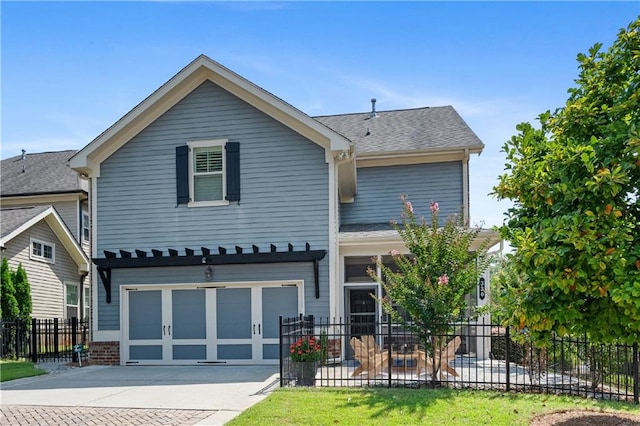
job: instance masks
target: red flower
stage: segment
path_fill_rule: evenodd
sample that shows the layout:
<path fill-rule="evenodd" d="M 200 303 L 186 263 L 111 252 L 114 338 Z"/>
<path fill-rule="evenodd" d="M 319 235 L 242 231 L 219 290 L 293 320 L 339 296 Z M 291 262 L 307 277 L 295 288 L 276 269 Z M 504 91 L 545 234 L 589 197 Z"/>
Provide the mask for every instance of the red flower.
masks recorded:
<path fill-rule="evenodd" d="M 322 345 L 315 336 L 306 336 L 300 338 L 295 342 L 290 345 L 290 357 L 292 361 L 304 362 L 321 360 L 323 355 L 323 350 Z"/>

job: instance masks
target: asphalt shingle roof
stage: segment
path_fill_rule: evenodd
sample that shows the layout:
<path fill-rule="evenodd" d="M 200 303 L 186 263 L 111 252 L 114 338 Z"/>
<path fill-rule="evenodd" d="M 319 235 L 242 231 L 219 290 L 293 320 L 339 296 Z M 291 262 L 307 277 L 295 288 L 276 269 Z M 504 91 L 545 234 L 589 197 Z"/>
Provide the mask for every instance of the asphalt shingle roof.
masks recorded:
<path fill-rule="evenodd" d="M 2 160 L 0 164 L 0 196 L 30 195 L 52 193 L 78 192 L 84 190 L 78 173 L 69 167 L 68 160 L 77 150 L 67 150 L 63 151 L 27 154 L 25 160 L 22 160 L 20 155 Z"/>
<path fill-rule="evenodd" d="M 483 148 L 483 143 L 451 106 L 444 106 L 388 111 L 378 111 L 376 117 L 370 118 L 370 112 L 313 117 L 318 121 L 354 142 L 356 146 L 356 154 L 448 149 Z"/>
<path fill-rule="evenodd" d="M 3 238 L 24 224 L 50 207 L 48 204 L 43 206 L 35 206 L 0 209 L 1 230 L 0 235 Z"/>

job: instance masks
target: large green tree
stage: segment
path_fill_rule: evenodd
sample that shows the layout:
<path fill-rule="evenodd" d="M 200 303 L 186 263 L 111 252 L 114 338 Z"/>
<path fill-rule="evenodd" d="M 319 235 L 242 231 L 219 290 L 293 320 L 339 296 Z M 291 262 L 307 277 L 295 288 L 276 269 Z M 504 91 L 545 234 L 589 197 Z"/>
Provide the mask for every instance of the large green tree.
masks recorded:
<path fill-rule="evenodd" d="M 598 43 L 585 54 L 578 54 L 579 73 L 565 106 L 552 113 L 548 111 L 539 117 L 540 129 L 526 122 L 516 127 L 519 133 L 504 145 L 506 169 L 494 190 L 499 199 L 510 199 L 514 203 L 501 230 L 503 237 L 511 242 L 514 252 L 510 260 L 519 278 L 513 284 L 515 299 L 509 322 L 527 330 L 534 339 L 543 342 L 553 331 L 562 335 L 587 333 L 595 342 L 640 342 L 640 206 L 639 202 L 640 162 L 640 139 L 638 133 L 640 121 L 640 18 L 619 32 L 617 39 L 607 51 L 601 51 L 602 45 Z"/>

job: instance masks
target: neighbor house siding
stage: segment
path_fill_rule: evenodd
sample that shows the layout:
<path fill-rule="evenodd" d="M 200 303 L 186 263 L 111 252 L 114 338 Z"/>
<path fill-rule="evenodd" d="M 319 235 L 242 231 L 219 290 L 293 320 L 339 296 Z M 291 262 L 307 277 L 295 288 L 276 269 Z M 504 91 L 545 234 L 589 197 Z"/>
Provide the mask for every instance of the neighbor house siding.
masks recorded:
<path fill-rule="evenodd" d="M 118 285 L 137 285 L 187 284 L 200 283 L 207 285 L 238 282 L 253 282 L 287 280 L 304 280 L 305 313 L 320 316 L 327 316 L 328 308 L 328 287 L 321 288 L 320 299 L 315 299 L 315 287 L 312 263 L 284 263 L 282 264 L 244 265 L 224 265 L 214 266 L 213 281 L 206 282 L 204 276 L 205 266 L 189 267 L 120 269 L 113 271 L 112 281 Z M 100 285 L 98 300 L 99 304 L 98 315 L 98 326 L 100 330 L 116 330 L 120 329 L 119 306 L 120 295 L 118 287 L 114 287 L 111 304 L 106 303 L 104 288 Z M 327 277 L 321 274 L 320 281 L 326 281 Z"/>
<path fill-rule="evenodd" d="M 64 282 L 79 283 L 80 279 L 77 265 L 69 255 L 62 244 L 45 221 L 41 221 L 8 242 L 4 255 L 8 258 L 9 266 L 15 270 L 21 262 L 27 274 L 31 289 L 32 305 L 32 317 L 45 318 L 64 317 L 65 312 L 64 289 Z M 30 237 L 49 243 L 55 244 L 55 263 L 53 264 L 30 259 Z"/>
<path fill-rule="evenodd" d="M 97 255 L 103 257 L 103 251 L 161 249 L 166 254 L 168 248 L 175 248 L 183 255 L 185 246 L 198 251 L 203 246 L 216 250 L 219 245 L 232 250 L 237 245 L 249 250 L 254 243 L 263 251 L 269 251 L 271 244 L 275 244 L 279 251 L 287 250 L 287 244 L 292 243 L 295 250 L 304 250 L 307 241 L 313 250 L 328 249 L 329 217 L 328 170 L 323 148 L 305 138 L 210 82 L 205 82 L 102 163 L 96 193 L 98 237 Z M 240 203 L 214 207 L 190 207 L 176 204 L 175 148 L 190 141 L 224 139 L 240 143 Z M 108 310 L 103 304 L 105 292 L 99 285 L 99 326 L 113 327 L 113 320 L 103 316 L 102 309 Z M 321 262 L 320 273 L 323 291 L 328 292 L 328 260 Z M 129 270 L 116 273 L 118 277 L 134 272 Z M 199 268 L 197 281 L 202 279 L 202 272 Z M 112 304 L 117 308 L 118 300 L 114 297 Z M 114 285 L 113 296 L 119 291 Z M 262 276 L 258 273 L 252 279 L 258 279 Z"/>
<path fill-rule="evenodd" d="M 79 200 L 59 201 L 51 202 L 51 199 L 46 199 L 42 200 L 37 197 L 28 197 L 30 198 L 15 199 L 10 200 L 2 199 L 2 208 L 15 207 L 52 205 L 77 241 L 80 241 L 79 226 Z"/>
<path fill-rule="evenodd" d="M 415 213 L 430 218 L 430 202 L 439 202 L 440 217 L 447 217 L 452 214 L 460 212 L 463 205 L 462 162 L 430 163 L 428 164 L 399 166 L 358 168 L 358 192 L 354 202 L 350 204 L 341 204 L 341 224 L 376 223 L 388 223 L 391 219 L 399 220 L 402 209 L 401 195 L 405 194 L 412 203 Z"/>

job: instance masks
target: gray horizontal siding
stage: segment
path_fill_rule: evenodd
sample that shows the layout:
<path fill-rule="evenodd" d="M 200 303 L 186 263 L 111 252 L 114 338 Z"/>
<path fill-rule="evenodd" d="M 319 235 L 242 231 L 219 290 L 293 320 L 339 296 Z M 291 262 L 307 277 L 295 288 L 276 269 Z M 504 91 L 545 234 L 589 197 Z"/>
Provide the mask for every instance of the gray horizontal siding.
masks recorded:
<path fill-rule="evenodd" d="M 2 254 L 7 257 L 9 265 L 14 271 L 21 262 L 27 274 L 31 290 L 32 304 L 32 316 L 38 318 L 59 318 L 65 316 L 64 282 L 79 284 L 81 278 L 78 272 L 78 267 L 46 222 L 42 220 L 14 238 L 6 244 L 6 251 Z M 48 243 L 55 244 L 55 264 L 30 259 L 30 238 L 37 239 Z"/>
<path fill-rule="evenodd" d="M 358 190 L 354 203 L 341 205 L 341 224 L 370 223 L 386 223 L 393 219 L 399 220 L 402 210 L 401 194 L 406 194 L 413 205 L 415 213 L 430 219 L 430 201 L 438 202 L 440 210 L 439 217 L 444 218 L 456 213 L 460 213 L 463 203 L 462 162 L 446 162 L 429 164 L 398 166 L 363 168 L 358 169 Z"/>
<path fill-rule="evenodd" d="M 112 280 L 113 284 L 111 304 L 106 304 L 105 292 L 103 287 L 99 285 L 98 294 L 98 299 L 100 306 L 98 313 L 98 329 L 103 330 L 119 330 L 120 326 L 119 308 L 120 298 L 119 285 L 131 285 L 192 284 L 199 284 L 210 285 L 216 283 L 251 282 L 289 280 L 304 280 L 305 313 L 325 317 L 329 315 L 328 302 L 329 298 L 328 289 L 328 262 L 325 258 L 320 264 L 320 298 L 315 299 L 315 287 L 312 263 L 294 263 L 251 265 L 222 265 L 214 267 L 213 280 L 209 282 L 205 281 L 204 272 L 205 266 L 188 267 L 121 269 L 113 271 Z"/>
<path fill-rule="evenodd" d="M 257 245 L 267 248 L 270 243 L 280 244 L 309 242 L 313 248 L 326 248 L 328 244 L 328 167 L 324 160 L 323 149 L 211 83 L 205 83 L 198 88 L 129 142 L 102 164 L 97 197 L 98 219 L 98 253 L 107 250 L 160 249 L 207 245 Z M 191 140 L 220 139 L 240 142 L 241 174 L 241 202 L 230 206 L 203 208 L 176 207 L 175 180 L 175 147 Z"/>
<path fill-rule="evenodd" d="M 291 242 L 297 250 L 303 250 L 307 241 L 313 249 L 328 249 L 328 223 L 329 219 L 328 168 L 322 148 L 210 82 L 205 82 L 102 163 L 95 199 L 98 213 L 94 225 L 98 226 L 97 251 L 101 258 L 104 250 L 158 250 L 176 249 L 183 255 L 185 246 L 197 250 L 202 246 L 214 249 L 221 245 L 231 250 L 237 245 L 249 250 L 253 244 L 267 252 L 274 243 L 281 252 Z M 226 139 L 240 144 L 241 201 L 225 206 L 189 208 L 185 205 L 176 206 L 175 148 L 192 140 Z M 111 305 L 105 303 L 102 285 L 99 292 L 98 326 L 102 331 L 119 329 L 119 298 L 116 286 L 123 283 L 115 281 Z M 320 299 L 306 297 L 310 313 L 328 315 L 328 263 L 326 259 L 321 263 L 320 274 L 323 294 Z M 181 268 L 162 271 L 148 269 L 150 283 L 180 282 Z M 294 267 L 292 276 L 278 272 L 277 279 L 304 279 L 308 290 L 312 292 L 312 265 L 305 264 L 306 272 L 301 275 Z M 263 271 L 271 266 L 280 272 L 280 265 L 260 265 L 259 273 L 247 275 L 249 280 L 264 280 Z M 185 276 L 186 283 L 203 279 L 203 268 L 196 268 Z M 138 271 L 126 270 L 126 275 L 121 271 L 114 271 L 114 277 L 138 278 Z M 216 267 L 216 275 L 225 268 Z M 252 267 L 245 266 L 243 270 L 253 271 Z"/>

